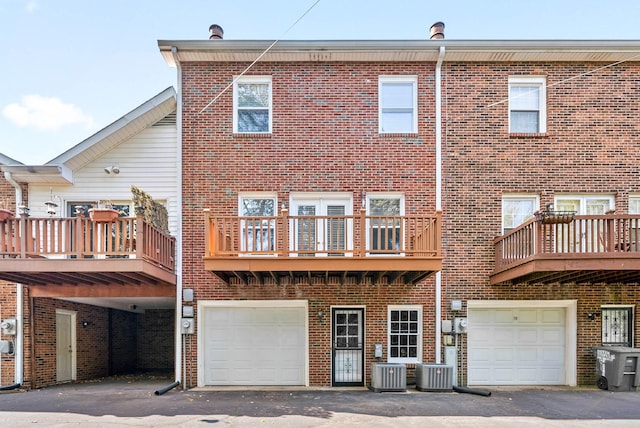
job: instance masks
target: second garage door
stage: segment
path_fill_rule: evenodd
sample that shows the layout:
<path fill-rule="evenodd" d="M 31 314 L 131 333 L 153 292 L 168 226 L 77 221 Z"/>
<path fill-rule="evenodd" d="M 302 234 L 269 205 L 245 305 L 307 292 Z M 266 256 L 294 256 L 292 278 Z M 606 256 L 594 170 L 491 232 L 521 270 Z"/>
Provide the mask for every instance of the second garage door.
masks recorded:
<path fill-rule="evenodd" d="M 204 307 L 203 322 L 204 320 L 203 345 L 204 385 L 306 385 L 306 307 L 266 307 L 261 305 L 254 307 Z"/>
<path fill-rule="evenodd" d="M 487 308 L 485 309 L 470 309 L 468 313 L 468 381 L 469 385 L 560 385 L 565 383 L 565 308 Z"/>

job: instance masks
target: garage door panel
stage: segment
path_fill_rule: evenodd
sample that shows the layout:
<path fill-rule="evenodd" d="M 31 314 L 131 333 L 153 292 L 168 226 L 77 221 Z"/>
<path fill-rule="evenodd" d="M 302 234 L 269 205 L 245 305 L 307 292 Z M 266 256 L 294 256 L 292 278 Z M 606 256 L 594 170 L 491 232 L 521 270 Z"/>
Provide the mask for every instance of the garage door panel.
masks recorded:
<path fill-rule="evenodd" d="M 209 385 L 305 385 L 306 379 L 306 307 L 259 307 L 210 307 L 204 309 L 204 329 L 203 334 L 204 358 L 204 384 Z"/>
<path fill-rule="evenodd" d="M 523 324 L 534 324 L 538 323 L 538 318 L 539 314 L 537 310 L 530 310 L 522 309 L 517 311 L 517 319 L 518 323 Z"/>
<path fill-rule="evenodd" d="M 496 310 L 494 314 L 493 319 L 490 323 L 497 324 L 510 324 L 513 322 L 514 316 L 514 311 L 512 310 Z"/>
<path fill-rule="evenodd" d="M 514 328 L 513 332 L 514 331 L 517 335 L 517 344 L 525 345 L 534 345 L 538 343 L 538 338 L 539 330 L 534 328 Z"/>
<path fill-rule="evenodd" d="M 552 385 L 565 383 L 565 308 L 484 308 L 469 310 L 468 351 L 468 368 L 469 384 L 482 385 L 532 385 L 537 384 Z"/>
<path fill-rule="evenodd" d="M 549 324 L 564 325 L 564 320 L 563 313 L 554 308 L 553 310 L 542 310 L 542 323 Z"/>

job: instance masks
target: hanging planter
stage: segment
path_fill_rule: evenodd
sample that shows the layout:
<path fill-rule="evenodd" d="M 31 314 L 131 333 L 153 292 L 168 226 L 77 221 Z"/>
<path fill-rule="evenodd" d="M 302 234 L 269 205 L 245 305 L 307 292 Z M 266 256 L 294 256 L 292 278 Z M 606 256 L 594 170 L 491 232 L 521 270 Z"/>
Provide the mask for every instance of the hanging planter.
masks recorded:
<path fill-rule="evenodd" d="M 93 208 L 89 210 L 89 215 L 91 220 L 95 222 L 111 222 L 115 220 L 119 216 L 119 212 L 117 210 L 105 208 Z"/>
<path fill-rule="evenodd" d="M 0 209 L 0 222 L 10 219 L 14 217 L 14 212 L 11 211 L 6 209 Z"/>
<path fill-rule="evenodd" d="M 92 208 L 88 210 L 90 219 L 95 222 L 111 222 L 119 217 L 119 212 L 112 208 L 110 204 L 106 206 L 100 203 L 98 208 Z"/>
<path fill-rule="evenodd" d="M 547 210 L 543 211 L 535 212 L 536 220 L 543 224 L 564 224 L 571 223 L 574 219 L 576 211 L 550 211 Z"/>

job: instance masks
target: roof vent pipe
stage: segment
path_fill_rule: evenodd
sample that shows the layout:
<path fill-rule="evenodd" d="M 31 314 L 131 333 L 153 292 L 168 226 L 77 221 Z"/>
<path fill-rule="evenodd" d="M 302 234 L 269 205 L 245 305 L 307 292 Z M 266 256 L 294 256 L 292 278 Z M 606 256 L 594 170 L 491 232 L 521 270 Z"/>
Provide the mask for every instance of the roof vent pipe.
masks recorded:
<path fill-rule="evenodd" d="M 430 39 L 444 39 L 444 32 L 445 24 L 442 22 L 435 22 L 430 28 Z"/>
<path fill-rule="evenodd" d="M 222 27 L 216 24 L 214 24 L 210 26 L 209 31 L 210 31 L 210 35 L 209 39 L 212 40 L 223 39 L 223 35 L 224 33 Z"/>

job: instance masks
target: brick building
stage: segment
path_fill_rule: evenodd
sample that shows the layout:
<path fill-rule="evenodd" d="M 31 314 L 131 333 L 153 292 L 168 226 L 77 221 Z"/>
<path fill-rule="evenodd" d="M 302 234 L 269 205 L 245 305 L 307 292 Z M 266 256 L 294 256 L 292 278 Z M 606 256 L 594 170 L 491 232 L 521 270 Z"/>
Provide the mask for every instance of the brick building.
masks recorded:
<path fill-rule="evenodd" d="M 183 173 L 182 287 L 187 291 L 187 321 L 194 315 L 195 329 L 185 336 L 186 385 L 367 385 L 371 361 L 408 363 L 444 361 L 457 367 L 457 382 L 470 385 L 589 384 L 595 380 L 593 347 L 603 344 L 634 346 L 639 260 L 635 241 L 639 211 L 637 169 L 639 43 L 623 41 L 466 41 L 434 39 L 417 41 L 256 41 L 222 40 L 220 34 L 208 41 L 158 41 L 166 63 L 177 68 Z"/>

